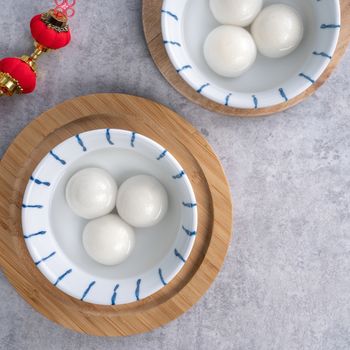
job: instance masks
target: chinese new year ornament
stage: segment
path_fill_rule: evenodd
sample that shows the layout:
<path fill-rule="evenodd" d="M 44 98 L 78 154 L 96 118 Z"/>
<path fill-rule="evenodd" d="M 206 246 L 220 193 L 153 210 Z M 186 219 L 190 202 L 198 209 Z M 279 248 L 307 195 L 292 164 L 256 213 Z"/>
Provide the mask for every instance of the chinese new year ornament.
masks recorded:
<path fill-rule="evenodd" d="M 68 25 L 68 17 L 74 16 L 74 11 L 73 7 L 76 1 L 62 0 L 55 0 L 56 8 L 52 9 L 45 13 L 34 16 L 30 23 L 31 32 L 34 39 L 35 51 L 29 56 L 25 55 L 19 58 L 15 57 L 0 59 L 0 96 L 6 95 L 11 96 L 14 94 L 27 94 L 33 92 L 36 86 L 37 70 L 37 59 L 44 53 L 50 50 L 55 50 L 60 49 L 66 46 L 70 43 L 71 37 L 70 29 Z"/>

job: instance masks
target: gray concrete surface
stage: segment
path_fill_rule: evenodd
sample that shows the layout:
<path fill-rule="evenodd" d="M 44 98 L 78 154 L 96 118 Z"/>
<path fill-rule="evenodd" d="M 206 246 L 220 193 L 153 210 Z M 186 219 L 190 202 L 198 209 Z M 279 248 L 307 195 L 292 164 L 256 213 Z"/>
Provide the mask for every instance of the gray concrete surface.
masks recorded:
<path fill-rule="evenodd" d="M 140 95 L 166 104 L 185 117 L 199 129 L 211 143 L 221 160 L 228 176 L 235 202 L 235 216 L 234 235 L 223 270 L 209 291 L 195 307 L 171 324 L 147 334 L 124 338 L 100 338 L 76 334 L 51 323 L 26 304 L 9 284 L 4 276 L 0 274 L 0 350 L 43 349 L 85 349 L 175 349 L 226 350 L 230 349 L 293 350 L 309 349 L 350 350 L 350 102 L 349 51 L 330 79 L 314 96 L 292 109 L 272 117 L 256 119 L 244 119 L 224 117 L 200 108 L 179 95 L 162 77 L 153 63 L 144 41 L 141 23 L 141 0 L 78 0 L 77 15 L 71 22 L 74 38 L 72 45 L 68 48 L 48 55 L 40 61 L 38 90 L 34 95 L 0 99 L 0 154 L 1 156 L 18 132 L 37 115 L 60 102 L 78 95 L 100 92 L 122 92 Z M 27 24 L 31 16 L 50 7 L 53 1 L 0 0 L 0 56 L 21 54 L 31 50 L 31 40 Z"/>

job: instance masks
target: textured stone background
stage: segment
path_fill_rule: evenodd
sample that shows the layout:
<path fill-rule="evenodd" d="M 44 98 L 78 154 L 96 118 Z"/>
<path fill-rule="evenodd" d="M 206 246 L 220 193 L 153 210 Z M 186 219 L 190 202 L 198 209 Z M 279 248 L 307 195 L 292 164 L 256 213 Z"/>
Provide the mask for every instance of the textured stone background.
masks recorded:
<path fill-rule="evenodd" d="M 167 105 L 184 116 L 202 132 L 212 145 L 220 158 L 228 176 L 235 202 L 235 219 L 234 236 L 223 270 L 209 291 L 193 309 L 172 323 L 151 333 L 125 338 L 101 338 L 79 335 L 55 325 L 36 312 L 19 297 L 4 276 L 0 274 L 0 350 L 43 349 L 107 349 L 180 349 L 221 350 L 234 349 L 251 350 L 350 349 L 350 80 L 349 75 L 350 51 L 345 57 L 328 82 L 312 97 L 295 108 L 272 117 L 253 119 L 228 118 L 205 110 L 189 102 L 168 85 L 154 65 L 146 47 L 141 26 L 141 0 L 78 0 L 77 15 L 72 21 L 74 40 L 71 46 L 61 51 L 47 55 L 40 62 L 38 90 L 34 95 L 0 99 L 0 157 L 20 130 L 39 114 L 58 103 L 76 96 L 98 92 L 124 92 L 147 97 Z M 0 0 L 0 56 L 21 54 L 31 50 L 31 39 L 28 28 L 28 22 L 32 15 L 46 10 L 54 2 L 45 0 Z"/>

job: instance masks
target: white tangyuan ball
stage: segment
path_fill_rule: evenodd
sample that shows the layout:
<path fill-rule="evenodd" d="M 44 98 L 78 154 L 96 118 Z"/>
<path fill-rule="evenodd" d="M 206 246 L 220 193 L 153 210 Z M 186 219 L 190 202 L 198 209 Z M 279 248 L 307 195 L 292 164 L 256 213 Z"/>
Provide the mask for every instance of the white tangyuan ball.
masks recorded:
<path fill-rule="evenodd" d="M 126 223 L 113 213 L 91 221 L 85 226 L 83 233 L 83 245 L 88 255 L 94 260 L 103 265 L 114 265 L 119 264 L 128 258 L 132 251 L 135 245 L 135 236 L 133 228 Z"/>
<path fill-rule="evenodd" d="M 222 24 L 228 24 L 240 26 L 244 27 L 251 24 L 262 8 L 263 0 L 210 0 L 210 8 L 216 20 Z"/>
<path fill-rule="evenodd" d="M 70 179 L 66 187 L 66 200 L 69 206 L 75 214 L 86 219 L 93 219 L 110 213 L 114 209 L 117 192 L 117 184 L 111 175 L 105 170 L 98 168 L 86 168 L 75 173 Z"/>
<path fill-rule="evenodd" d="M 252 33 L 258 49 L 262 55 L 272 58 L 278 58 L 283 57 L 289 54 L 297 48 L 303 38 L 304 28 L 302 19 L 299 13 L 292 7 L 282 4 L 276 4 L 266 7 L 257 17 L 252 26 Z"/>
<path fill-rule="evenodd" d="M 126 180 L 120 187 L 117 198 L 117 210 L 121 218 L 134 227 L 150 227 L 155 225 L 161 221 L 167 212 L 168 206 L 168 198 L 167 193 L 164 187 L 155 177 L 147 175 L 138 175 Z"/>
<path fill-rule="evenodd" d="M 256 46 L 252 37 L 248 31 L 242 28 L 228 25 L 223 25 L 213 30 L 206 39 L 204 45 L 204 53 L 205 59 L 208 65 L 213 71 L 222 76 L 232 78 L 237 77 L 243 74 L 252 66 L 255 61 L 257 53 Z"/>

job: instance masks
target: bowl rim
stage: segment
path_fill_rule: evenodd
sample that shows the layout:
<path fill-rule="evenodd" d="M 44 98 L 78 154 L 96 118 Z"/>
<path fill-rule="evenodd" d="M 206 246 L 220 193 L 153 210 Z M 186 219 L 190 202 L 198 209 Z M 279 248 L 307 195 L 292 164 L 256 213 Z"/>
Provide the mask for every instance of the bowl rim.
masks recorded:
<path fill-rule="evenodd" d="M 22 222 L 23 236 L 31 257 L 39 270 L 52 284 L 67 294 L 82 301 L 102 305 L 116 305 L 125 304 L 141 300 L 153 294 L 161 289 L 166 285 L 178 274 L 185 264 L 192 250 L 196 237 L 198 222 L 197 202 L 193 188 L 184 170 L 174 156 L 167 150 L 155 141 L 141 134 L 131 131 L 119 129 L 94 129 L 68 138 L 60 143 L 41 159 L 30 177 L 23 196 L 22 213 Z M 50 205 L 56 185 L 60 182 L 70 164 L 89 153 L 114 147 L 118 149 L 126 149 L 134 151 L 152 160 L 167 162 L 165 166 L 175 172 L 172 178 L 180 184 L 188 197 L 180 204 L 182 221 L 170 250 L 155 266 L 141 273 L 137 277 L 121 278 L 116 281 L 99 276 L 94 276 L 79 268 L 62 250 L 55 237 L 54 233 L 50 233 L 50 225 L 40 230 L 33 230 L 33 226 L 50 221 Z M 50 166 L 56 177 L 47 179 L 42 177 Z M 94 148 L 90 140 L 99 136 L 99 142 Z M 146 145 L 150 147 L 147 151 L 142 145 Z M 113 138 L 119 142 L 112 143 Z M 164 267 L 172 267 L 165 271 Z M 89 148 L 85 147 L 87 141 Z M 43 241 L 43 236 L 48 241 Z"/>
<path fill-rule="evenodd" d="M 331 0 L 333 5 L 335 19 L 334 21 L 318 23 L 320 30 L 332 30 L 333 34 L 326 50 L 316 50 L 310 53 L 310 57 L 314 58 L 316 63 L 313 64 L 310 73 L 306 70 L 288 79 L 279 87 L 256 92 L 253 91 L 248 93 L 238 92 L 223 88 L 212 83 L 196 66 L 182 43 L 183 38 L 182 31 L 182 21 L 183 15 L 189 0 L 180 0 L 176 1 L 168 0 L 163 0 L 161 11 L 161 29 L 164 46 L 170 60 L 176 71 L 188 85 L 208 99 L 225 106 L 242 109 L 253 109 L 273 107 L 280 104 L 287 103 L 292 99 L 300 95 L 312 85 L 316 83 L 331 61 L 337 46 L 341 24 L 341 13 L 339 0 Z M 318 6 L 323 3 L 317 0 Z"/>

